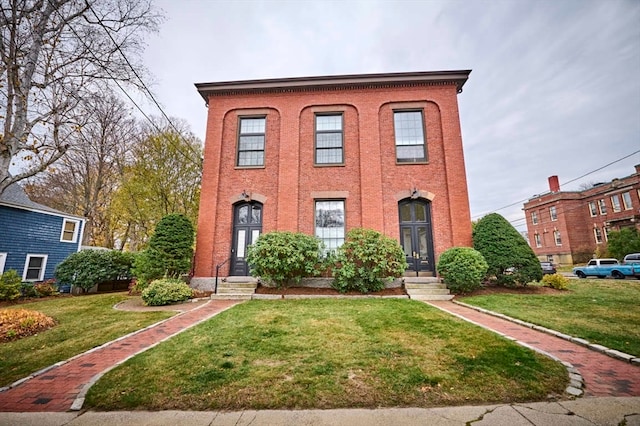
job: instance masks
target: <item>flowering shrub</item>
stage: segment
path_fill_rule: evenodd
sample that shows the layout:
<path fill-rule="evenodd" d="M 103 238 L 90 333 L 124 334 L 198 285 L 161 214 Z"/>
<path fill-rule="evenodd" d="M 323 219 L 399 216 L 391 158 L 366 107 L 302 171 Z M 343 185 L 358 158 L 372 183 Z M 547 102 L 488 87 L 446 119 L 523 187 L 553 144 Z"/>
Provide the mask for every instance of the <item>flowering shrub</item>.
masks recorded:
<path fill-rule="evenodd" d="M 33 286 L 37 296 L 43 297 L 50 296 L 56 293 L 57 289 L 56 282 L 53 278 L 40 283 L 37 283 Z"/>

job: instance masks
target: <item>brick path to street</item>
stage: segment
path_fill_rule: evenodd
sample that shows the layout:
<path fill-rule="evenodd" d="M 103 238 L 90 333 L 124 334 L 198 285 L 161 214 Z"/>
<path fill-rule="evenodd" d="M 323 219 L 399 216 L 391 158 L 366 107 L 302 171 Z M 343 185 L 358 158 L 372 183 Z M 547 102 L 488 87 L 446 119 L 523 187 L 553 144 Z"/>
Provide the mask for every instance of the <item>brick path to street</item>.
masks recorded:
<path fill-rule="evenodd" d="M 429 301 L 428 303 L 450 313 L 459 315 L 488 329 L 499 332 L 539 349 L 573 365 L 583 377 L 585 385 L 585 396 L 599 397 L 604 396 L 640 396 L 640 366 L 623 361 L 561 338 L 517 324 L 513 322 L 480 312 L 470 308 L 456 304 L 450 301 Z"/>
<path fill-rule="evenodd" d="M 97 376 L 134 355 L 152 347 L 164 340 L 235 305 L 238 301 L 213 300 L 204 305 L 175 316 L 157 325 L 115 341 L 74 358 L 60 366 L 51 369 L 0 393 L 0 412 L 64 412 L 72 408 L 79 396 Z M 563 339 L 446 301 L 428 302 L 441 309 L 461 316 L 486 328 L 500 332 L 572 364 L 583 376 L 585 383 L 585 396 L 640 396 L 640 367 L 618 360 Z"/>
<path fill-rule="evenodd" d="M 0 393 L 0 412 L 64 412 L 70 410 L 74 402 L 86 385 L 92 382 L 94 377 L 131 357 L 152 347 L 160 342 L 193 326 L 235 305 L 239 301 L 227 300 L 213 300 L 201 306 L 179 314 L 156 325 L 83 354 L 60 366 L 55 367 L 12 388 Z"/>

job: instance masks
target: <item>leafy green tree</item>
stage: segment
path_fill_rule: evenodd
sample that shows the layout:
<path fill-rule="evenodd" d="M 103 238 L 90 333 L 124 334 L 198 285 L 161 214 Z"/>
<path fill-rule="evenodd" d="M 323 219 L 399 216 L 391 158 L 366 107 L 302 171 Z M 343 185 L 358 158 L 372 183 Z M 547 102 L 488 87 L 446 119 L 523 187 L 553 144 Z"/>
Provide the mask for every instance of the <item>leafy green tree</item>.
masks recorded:
<path fill-rule="evenodd" d="M 505 218 L 495 212 L 480 219 L 473 230 L 473 247 L 482 254 L 488 265 L 487 273 L 489 278 L 495 277 L 497 284 L 506 286 L 525 285 L 533 281 L 540 281 L 543 275 L 539 261 L 531 248 L 523 237 Z"/>
<path fill-rule="evenodd" d="M 322 245 L 321 241 L 316 237 L 301 233 L 296 233 L 285 231 L 275 231 L 260 235 L 256 242 L 248 247 L 246 259 L 251 268 L 251 274 L 260 277 L 265 280 L 273 282 L 277 287 L 281 288 L 293 283 L 299 283 L 301 278 L 315 275 L 319 272 L 316 267 L 320 261 Z"/>
<path fill-rule="evenodd" d="M 183 274 L 188 273 L 190 269 L 193 255 L 194 235 L 194 227 L 186 216 L 178 214 L 170 214 L 161 219 L 149 241 L 148 249 L 136 258 L 134 270 L 137 279 L 148 282 L 160 278 L 178 278 Z"/>
<path fill-rule="evenodd" d="M 385 283 L 403 275 L 408 266 L 406 262 L 404 251 L 397 241 L 371 229 L 355 228 L 348 232 L 345 242 L 336 250 L 336 266 L 334 270 L 335 279 L 333 285 L 335 289 L 341 292 L 355 290 L 365 293 L 384 289 Z"/>
<path fill-rule="evenodd" d="M 488 269 L 488 265 L 484 258 L 480 252 L 470 247 L 454 247 L 441 254 L 437 266 L 437 270 L 444 282 L 450 290 L 457 294 L 470 292 L 480 287 Z"/>
<path fill-rule="evenodd" d="M 636 253 L 640 252 L 640 232 L 635 228 L 623 228 L 618 231 L 611 231 L 608 235 L 608 241 L 607 248 L 609 255 L 621 261 L 624 257 L 624 256 L 630 253 Z"/>

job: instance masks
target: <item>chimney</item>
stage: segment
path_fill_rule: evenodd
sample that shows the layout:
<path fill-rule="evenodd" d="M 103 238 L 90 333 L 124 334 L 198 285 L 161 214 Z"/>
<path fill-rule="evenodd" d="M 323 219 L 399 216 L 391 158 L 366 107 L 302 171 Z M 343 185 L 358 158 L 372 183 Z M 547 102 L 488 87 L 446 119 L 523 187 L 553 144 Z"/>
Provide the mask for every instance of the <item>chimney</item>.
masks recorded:
<path fill-rule="evenodd" d="M 554 193 L 560 191 L 560 186 L 557 174 L 553 176 L 550 176 L 548 179 L 549 187 L 550 191 Z"/>
<path fill-rule="evenodd" d="M 635 170 L 637 174 L 640 174 L 640 164 L 636 164 L 638 165 L 635 165 Z"/>

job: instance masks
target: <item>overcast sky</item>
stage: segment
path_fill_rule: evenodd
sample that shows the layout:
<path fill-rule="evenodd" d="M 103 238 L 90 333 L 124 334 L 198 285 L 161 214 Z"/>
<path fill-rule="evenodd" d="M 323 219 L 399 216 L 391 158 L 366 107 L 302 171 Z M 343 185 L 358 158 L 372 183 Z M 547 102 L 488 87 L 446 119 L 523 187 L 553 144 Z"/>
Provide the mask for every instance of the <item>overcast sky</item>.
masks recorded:
<path fill-rule="evenodd" d="M 630 175 L 640 160 L 640 0 L 589 0 L 363 1 L 256 1 L 156 0 L 167 17 L 158 35 L 150 36 L 144 60 L 155 78 L 152 88 L 167 114 L 187 120 L 195 134 L 204 140 L 207 110 L 193 83 L 236 80 L 348 74 L 473 69 L 462 93 L 458 96 L 472 219 L 496 210 L 524 231 L 523 201 L 548 189 L 547 176 L 558 175 L 562 190 L 575 190 L 581 185 Z M 564 183 L 626 156 L 630 157 L 569 184 Z"/>

